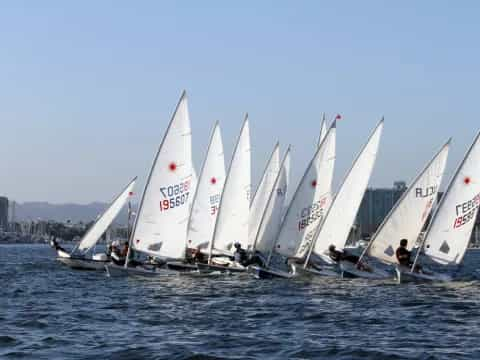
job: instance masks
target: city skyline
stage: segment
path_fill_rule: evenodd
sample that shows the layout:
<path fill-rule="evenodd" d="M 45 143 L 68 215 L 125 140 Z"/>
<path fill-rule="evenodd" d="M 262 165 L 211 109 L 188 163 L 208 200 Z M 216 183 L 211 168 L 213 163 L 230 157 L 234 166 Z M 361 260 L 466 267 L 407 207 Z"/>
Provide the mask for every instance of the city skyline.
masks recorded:
<path fill-rule="evenodd" d="M 95 201 L 108 202 L 133 177 L 138 175 L 137 198 L 181 91 L 186 88 L 189 96 L 195 167 L 199 171 L 214 121 L 221 120 L 227 166 L 245 113 L 249 112 L 251 122 L 253 187 L 255 187 L 275 142 L 280 139 L 283 151 L 292 143 L 292 185 L 296 186 L 316 146 L 323 111 L 330 121 L 339 113 L 335 189 L 378 120 L 385 115 L 385 129 L 370 187 L 389 187 L 397 178 L 409 182 L 449 137 L 454 137 L 442 189 L 479 129 L 475 93 L 480 76 L 477 67 L 480 55 L 475 46 L 479 25 L 475 16 L 480 5 L 468 0 L 454 7 L 446 1 L 431 3 L 404 2 L 392 5 L 378 1 L 333 3 L 307 1 L 299 4 L 280 1 L 229 5 L 210 2 L 177 4 L 108 2 L 85 4 L 46 2 L 40 4 L 19 2 L 0 5 L 0 59 L 2 139 L 0 143 L 0 194 L 19 202 L 32 201 L 87 204 Z"/>

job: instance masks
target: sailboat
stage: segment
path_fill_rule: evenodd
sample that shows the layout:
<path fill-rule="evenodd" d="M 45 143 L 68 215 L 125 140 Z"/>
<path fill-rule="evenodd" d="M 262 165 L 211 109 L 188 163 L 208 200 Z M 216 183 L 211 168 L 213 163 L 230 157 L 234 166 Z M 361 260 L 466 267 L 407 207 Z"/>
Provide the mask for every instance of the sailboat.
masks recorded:
<path fill-rule="evenodd" d="M 109 275 L 142 274 L 149 275 L 166 274 L 166 270 L 154 265 L 144 264 L 135 266 L 137 262 L 131 259 L 132 249 L 137 254 L 146 256 L 163 262 L 171 260 L 180 261 L 184 260 L 188 221 L 190 210 L 190 197 L 192 190 L 192 166 L 191 133 L 187 95 L 183 92 L 154 159 L 149 175 L 146 182 L 129 241 L 129 248 L 124 267 L 112 264 L 105 266 Z"/>
<path fill-rule="evenodd" d="M 423 269 L 419 272 L 417 265 L 420 253 L 424 253 L 426 257 L 443 266 L 451 265 L 456 266 L 461 264 L 470 240 L 480 204 L 480 131 L 463 159 L 450 182 L 437 207 L 423 239 L 422 245 L 418 250 L 413 265 L 409 268 L 397 266 L 396 271 L 398 283 L 413 281 L 451 281 L 452 277 L 444 273 L 433 272 Z"/>
<path fill-rule="evenodd" d="M 268 200 L 273 189 L 280 169 L 280 156 L 279 143 L 277 142 L 261 178 L 261 180 L 255 193 L 250 207 L 249 224 L 249 242 L 247 249 L 253 252 L 254 250 L 254 246 L 261 222 L 266 209 Z"/>
<path fill-rule="evenodd" d="M 263 258 L 267 258 L 274 245 L 280 229 L 285 208 L 288 188 L 290 167 L 290 156 L 291 148 L 289 146 L 280 165 L 280 169 L 275 180 L 274 186 L 271 189 L 264 213 L 261 217 L 260 224 L 257 231 L 253 245 L 253 252 L 261 254 Z M 256 278 L 279 277 L 289 277 L 289 274 L 271 269 L 265 269 L 257 264 L 250 266 L 249 271 L 254 274 Z"/>
<path fill-rule="evenodd" d="M 326 265 L 334 265 L 327 253 L 330 246 L 334 245 L 339 251 L 345 248 L 349 233 L 353 224 L 371 175 L 376 159 L 384 123 L 382 119 L 376 127 L 366 144 L 357 157 L 334 198 L 330 207 L 321 225 L 318 227 L 303 265 L 293 264 L 295 271 L 300 274 L 315 275 L 331 275 L 331 267 Z M 312 261 L 311 256 L 314 255 L 321 262 Z"/>
<path fill-rule="evenodd" d="M 408 239 L 408 251 L 412 250 L 421 231 L 430 214 L 438 194 L 439 188 L 444 174 L 450 147 L 450 139 L 437 153 L 413 181 L 384 219 L 360 257 L 357 266 L 349 262 L 341 262 L 343 276 L 377 279 L 391 278 L 391 274 L 368 266 L 369 271 L 360 269 L 365 256 L 375 258 L 388 265 L 394 265 L 398 263 L 395 255 L 395 251 L 399 244 L 400 239 Z"/>
<path fill-rule="evenodd" d="M 50 244 L 55 248 L 57 255 L 57 260 L 66 265 L 74 269 L 91 270 L 103 270 L 105 264 L 110 261 L 109 257 L 106 253 L 93 254 L 90 256 L 86 256 L 95 246 L 101 237 L 107 230 L 118 215 L 131 195 L 136 181 L 135 177 L 110 204 L 106 210 L 100 215 L 92 226 L 88 230 L 82 238 L 77 246 L 70 253 L 61 247 L 54 241 Z"/>
<path fill-rule="evenodd" d="M 181 270 L 197 268 L 196 261 L 203 257 L 208 256 L 209 246 L 212 239 L 218 212 L 218 208 L 225 179 L 225 173 L 224 152 L 223 145 L 219 123 L 216 122 L 213 129 L 206 155 L 201 171 L 189 218 L 186 248 L 191 264 L 187 264 L 184 262 L 168 262 L 167 265 L 170 269 Z M 195 252 L 196 258 L 192 257 Z"/>
<path fill-rule="evenodd" d="M 315 232 L 330 205 L 331 189 L 335 159 L 336 121 L 331 126 L 306 169 L 288 207 L 277 235 L 269 248 L 267 261 L 264 267 L 255 269 L 257 277 L 290 277 L 293 274 L 271 267 L 274 253 L 292 260 L 304 257 L 310 246 Z"/>
<path fill-rule="evenodd" d="M 251 160 L 250 147 L 249 122 L 247 114 L 243 123 L 234 151 L 221 196 L 217 217 L 209 250 L 208 259 L 208 264 L 197 264 L 200 271 L 217 271 L 240 272 L 245 271 L 245 267 L 231 260 L 233 253 L 234 244 L 239 243 L 243 249 L 247 248 L 249 241 L 249 220 L 251 173 L 250 164 Z"/>

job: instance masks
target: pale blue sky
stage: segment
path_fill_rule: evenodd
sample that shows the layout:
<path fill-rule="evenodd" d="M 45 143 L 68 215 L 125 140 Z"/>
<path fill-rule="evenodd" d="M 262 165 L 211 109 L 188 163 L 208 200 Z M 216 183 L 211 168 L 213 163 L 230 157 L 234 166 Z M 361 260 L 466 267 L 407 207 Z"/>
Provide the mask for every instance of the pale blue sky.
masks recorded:
<path fill-rule="evenodd" d="M 451 135 L 454 139 L 449 165 L 450 175 L 479 128 L 480 3 L 473 1 L 241 1 L 150 1 L 12 1 L 0 3 L 0 192 L 19 201 L 83 202 L 110 200 L 135 174 L 144 179 L 182 89 L 189 93 L 196 167 L 200 167 L 214 119 L 221 121 L 228 162 L 245 112 L 250 113 L 254 177 L 256 181 L 276 140 L 293 145 L 293 180 L 297 182 L 311 156 L 316 142 L 322 111 L 333 117 L 337 112 L 343 115 L 338 131 L 336 179 L 342 178 L 359 148 L 383 114 L 386 121 L 380 154 L 371 182 L 372 186 L 390 186 L 395 179 L 410 179 Z"/>

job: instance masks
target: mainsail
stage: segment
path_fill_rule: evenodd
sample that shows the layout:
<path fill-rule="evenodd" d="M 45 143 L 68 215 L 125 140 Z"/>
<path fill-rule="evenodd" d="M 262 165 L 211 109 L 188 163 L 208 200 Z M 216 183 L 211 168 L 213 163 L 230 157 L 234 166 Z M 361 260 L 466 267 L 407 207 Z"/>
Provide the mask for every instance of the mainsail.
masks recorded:
<path fill-rule="evenodd" d="M 199 247 L 202 251 L 208 251 L 208 245 L 213 237 L 213 233 L 218 212 L 218 207 L 225 179 L 224 151 L 220 128 L 218 121 L 214 127 L 204 163 L 201 171 L 189 221 L 187 240 L 187 248 L 195 248 Z"/>
<path fill-rule="evenodd" d="M 265 213 L 266 206 L 271 193 L 274 187 L 275 182 L 279 172 L 280 166 L 280 157 L 279 144 L 277 143 L 268 162 L 256 192 L 255 193 L 250 207 L 249 226 L 249 248 L 253 248 L 253 245 L 257 236 L 262 218 Z"/>
<path fill-rule="evenodd" d="M 323 256 L 330 245 L 334 245 L 339 249 L 343 249 L 346 243 L 350 231 L 353 224 L 365 191 L 369 181 L 375 162 L 382 132 L 383 126 L 383 118 L 373 132 L 368 141 L 354 162 L 338 192 L 334 198 L 321 226 L 316 234 L 313 250 L 316 255 Z"/>
<path fill-rule="evenodd" d="M 211 245 L 212 249 L 229 253 L 233 253 L 233 244 L 239 242 L 245 249 L 248 245 L 249 235 L 248 231 L 249 223 L 250 191 L 251 184 L 250 153 L 250 141 L 248 115 L 247 115 L 243 124 L 241 132 L 237 142 L 226 178 L 220 202 L 213 238 Z"/>
<path fill-rule="evenodd" d="M 187 98 L 185 91 L 181 97 L 156 155 L 145 186 L 130 240 L 132 249 L 155 256 L 166 258 L 179 259 L 184 257 L 189 211 L 190 196 L 192 192 L 192 165 L 191 132 Z"/>
<path fill-rule="evenodd" d="M 445 169 L 450 146 L 450 139 L 434 157 L 417 177 L 403 194 L 381 224 L 371 240 L 366 252 L 370 256 L 375 257 L 386 263 L 398 263 L 394 252 L 399 245 L 401 239 L 407 239 L 409 251 L 413 248 L 420 233 L 434 205 L 443 176 Z"/>
<path fill-rule="evenodd" d="M 289 147 L 280 166 L 280 169 L 275 180 L 274 185 L 270 191 L 265 210 L 262 216 L 256 236 L 253 244 L 254 250 L 258 250 L 266 256 L 272 248 L 279 231 L 284 210 L 286 203 L 288 180 L 288 176 L 290 169 L 290 147 Z"/>
<path fill-rule="evenodd" d="M 440 202 L 425 236 L 425 254 L 435 261 L 444 265 L 451 264 L 460 264 L 467 249 L 480 204 L 480 134 L 479 132 L 452 179 Z"/>
<path fill-rule="evenodd" d="M 137 178 L 135 177 L 117 197 L 111 202 L 109 206 L 90 228 L 80 241 L 78 248 L 79 251 L 86 252 L 92 248 L 99 240 L 103 233 L 105 233 L 114 220 L 118 215 L 132 193 Z"/>
<path fill-rule="evenodd" d="M 331 194 L 331 187 L 333 175 L 335 156 L 336 123 L 334 122 L 330 128 L 321 144 L 316 151 L 303 176 L 290 203 L 282 223 L 279 235 L 275 245 L 275 252 L 287 257 L 303 257 L 309 248 L 316 229 L 321 222 L 330 204 Z"/>

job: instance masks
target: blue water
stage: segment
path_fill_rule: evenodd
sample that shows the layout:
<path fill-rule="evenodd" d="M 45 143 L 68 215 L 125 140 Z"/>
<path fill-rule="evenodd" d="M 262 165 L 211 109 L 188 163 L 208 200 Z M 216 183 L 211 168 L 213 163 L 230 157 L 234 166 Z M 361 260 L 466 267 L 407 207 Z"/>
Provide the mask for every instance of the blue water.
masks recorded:
<path fill-rule="evenodd" d="M 244 275 L 195 278 L 187 276 L 175 276 L 168 278 L 109 278 L 103 273 L 73 271 L 55 261 L 50 247 L 37 245 L 3 245 L 0 249 L 0 358 L 65 359 L 98 359 L 103 358 L 126 359 L 376 359 L 480 359 L 480 284 L 474 271 L 480 267 L 480 252 L 469 251 L 461 274 L 465 280 L 445 284 L 409 285 L 351 280 L 316 279 L 312 281 L 256 280 Z"/>

